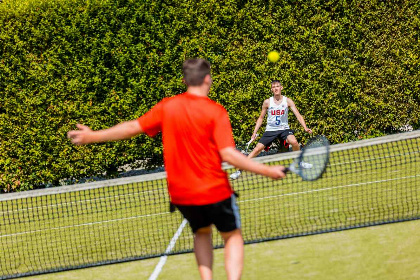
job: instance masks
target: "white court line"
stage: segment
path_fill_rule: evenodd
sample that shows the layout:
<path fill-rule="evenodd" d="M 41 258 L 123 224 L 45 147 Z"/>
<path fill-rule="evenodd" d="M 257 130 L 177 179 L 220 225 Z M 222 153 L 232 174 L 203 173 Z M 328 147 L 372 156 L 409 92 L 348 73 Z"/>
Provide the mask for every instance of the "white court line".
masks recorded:
<path fill-rule="evenodd" d="M 420 174 L 417 174 L 417 175 L 402 177 L 395 178 L 383 180 L 372 181 L 354 184 L 345 185 L 326 188 L 311 190 L 299 192 L 289 193 L 272 196 L 268 196 L 259 198 L 244 200 L 238 201 L 238 203 L 248 202 L 251 201 L 255 201 L 273 198 L 280 197 L 288 196 L 318 192 L 336 189 L 348 187 L 359 186 L 372 184 L 377 183 L 381 183 L 385 182 L 398 180 L 412 178 L 420 177 Z"/>
<path fill-rule="evenodd" d="M 187 219 L 184 219 L 179 227 L 177 231 L 171 240 L 169 245 L 166 250 L 164 254 L 160 259 L 152 274 L 151 275 L 148 280 L 156 280 L 166 262 L 169 253 L 171 252 L 175 245 L 177 240 L 181 234 L 183 230 L 183 229 L 187 223 Z"/>
<path fill-rule="evenodd" d="M 410 176 L 400 177 L 390 179 L 373 181 L 366 182 L 354 184 L 345 185 L 326 188 L 311 190 L 300 192 L 289 193 L 272 196 L 268 196 L 259 198 L 245 200 L 237 201 L 237 203 L 242 203 L 251 201 L 255 201 L 274 198 L 281 197 L 305 194 L 324 191 L 349 187 L 359 186 L 372 184 L 377 183 L 382 183 L 390 181 L 394 181 L 404 179 L 420 177 L 420 174 Z M 24 234 L 33 233 L 51 230 L 55 230 L 67 228 L 85 226 L 104 223 L 117 222 L 124 220 L 134 219 L 139 218 L 169 214 L 171 212 L 163 212 L 165 213 L 160 213 L 148 215 L 137 216 L 118 219 L 108 220 L 89 223 L 59 227 L 45 229 L 34 231 L 30 231 L 11 234 L 5 235 L 1 235 L 0 238 L 4 237 L 20 235 Z"/>

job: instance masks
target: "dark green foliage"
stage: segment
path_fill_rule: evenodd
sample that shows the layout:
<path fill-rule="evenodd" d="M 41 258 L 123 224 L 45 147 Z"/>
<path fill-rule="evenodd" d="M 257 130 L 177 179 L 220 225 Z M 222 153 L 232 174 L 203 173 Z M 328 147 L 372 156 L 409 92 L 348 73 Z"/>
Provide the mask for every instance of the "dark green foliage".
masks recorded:
<path fill-rule="evenodd" d="M 121 165 L 152 167 L 162 165 L 162 147 L 159 139 L 151 139 L 144 136 L 121 142 L 75 147 L 66 138 L 66 131 L 75 128 L 75 123 L 83 123 L 95 129 L 105 128 L 142 115 L 163 97 L 178 94 L 186 89 L 182 84 L 181 65 L 185 58 L 202 57 L 211 61 L 214 81 L 210 97 L 224 105 L 230 114 L 236 140 L 241 143 L 250 137 L 264 100 L 270 96 L 270 79 L 280 79 L 284 86 L 284 94 L 293 99 L 308 124 L 317 134 L 325 134 L 334 143 L 382 135 L 409 124 L 418 129 L 420 116 L 419 71 L 419 1 L 366 1 L 360 4 L 355 1 L 211 1 L 65 0 L 4 0 L 0 5 L 0 185 L 6 191 L 31 189 L 46 183 L 58 185 L 62 179 L 78 178 L 100 174 L 112 177 Z M 305 142 L 308 136 L 292 116 L 291 122 L 299 140 Z M 266 55 L 270 50 L 278 50 L 282 58 L 275 64 L 267 62 Z"/>

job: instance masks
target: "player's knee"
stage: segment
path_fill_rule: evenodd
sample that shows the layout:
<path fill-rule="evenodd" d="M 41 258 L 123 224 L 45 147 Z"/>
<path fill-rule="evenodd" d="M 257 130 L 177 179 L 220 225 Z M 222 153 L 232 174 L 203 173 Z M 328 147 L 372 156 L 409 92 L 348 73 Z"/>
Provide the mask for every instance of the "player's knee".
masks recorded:
<path fill-rule="evenodd" d="M 259 143 L 258 143 L 254 150 L 255 152 L 259 153 L 263 151 L 265 147 L 263 144 Z"/>
<path fill-rule="evenodd" d="M 295 138 L 293 139 L 288 139 L 288 143 L 293 146 L 298 146 L 299 145 L 297 139 Z"/>

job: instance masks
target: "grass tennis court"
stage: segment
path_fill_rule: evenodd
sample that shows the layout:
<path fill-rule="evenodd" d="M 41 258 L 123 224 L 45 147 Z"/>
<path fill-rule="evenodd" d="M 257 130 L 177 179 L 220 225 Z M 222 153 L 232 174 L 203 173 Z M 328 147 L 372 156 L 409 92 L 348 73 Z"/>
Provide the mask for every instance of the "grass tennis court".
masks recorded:
<path fill-rule="evenodd" d="M 179 212 L 169 213 L 165 183 L 163 179 L 116 185 L 100 188 L 38 196 L 11 201 L 1 200 L 0 222 L 0 245 L 5 257 L 1 261 L 1 271 L 3 275 L 69 268 L 77 268 L 96 263 L 101 264 L 124 260 L 130 260 L 162 255 L 182 220 Z M 419 218 L 420 137 L 409 140 L 347 149 L 332 150 L 328 171 L 322 179 L 312 182 L 304 182 L 294 174 L 284 180 L 276 181 L 245 173 L 239 180 L 233 182 L 233 186 L 240 194 L 238 201 L 241 211 L 245 243 L 311 234 Z M 185 227 L 172 252 L 192 251 L 192 236 L 189 229 Z M 284 156 L 265 157 L 272 164 L 280 162 L 284 164 L 290 163 L 294 155 L 290 153 Z M 278 243 L 268 242 L 262 244 L 245 246 L 251 248 L 269 248 Z M 213 245 L 220 246 L 222 241 L 217 234 Z M 152 259 L 143 263 L 157 264 L 158 259 Z M 334 235 L 326 234 L 316 238 L 326 238 Z M 195 273 L 195 263 L 191 262 L 193 273 Z M 173 257 L 184 258 L 189 255 Z M 299 238 L 295 240 L 308 240 Z"/>
<path fill-rule="evenodd" d="M 261 280 L 282 279 L 296 280 L 301 279 L 325 280 L 332 279 L 354 280 L 375 279 L 391 280 L 406 279 L 420 279 L 420 271 L 418 267 L 420 240 L 417 235 L 420 229 L 420 221 L 404 222 L 303 237 L 252 244 L 245 246 L 245 264 L 243 278 L 245 280 L 257 279 Z M 57 273 L 31 277 L 34 280 L 62 280 L 67 279 L 80 280 L 103 279 L 101 280 L 122 279 L 127 280 L 148 279 L 159 259 L 144 260 Z M 188 253 L 169 257 L 158 279 L 187 280 L 199 278 L 195 263 L 194 254 Z M 215 250 L 215 279 L 226 279 L 223 264 L 223 249 Z"/>

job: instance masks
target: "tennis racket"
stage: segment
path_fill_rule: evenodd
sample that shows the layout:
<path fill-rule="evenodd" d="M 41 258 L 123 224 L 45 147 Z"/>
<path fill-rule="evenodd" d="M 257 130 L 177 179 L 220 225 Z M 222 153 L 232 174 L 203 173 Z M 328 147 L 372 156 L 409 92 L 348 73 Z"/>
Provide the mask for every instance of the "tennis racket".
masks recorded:
<path fill-rule="evenodd" d="M 290 171 L 300 176 L 305 181 L 311 181 L 319 179 L 325 171 L 329 160 L 329 141 L 325 136 L 319 135 L 318 136 L 311 138 L 302 150 L 298 158 L 297 157 L 290 166 L 286 168 L 286 172 Z"/>
<path fill-rule="evenodd" d="M 242 153 L 246 155 L 250 154 L 248 152 L 248 151 L 250 144 L 255 140 L 251 138 L 249 142 L 246 143 L 246 148 L 245 150 L 241 150 L 241 154 Z M 255 135 L 258 137 L 258 134 Z"/>

